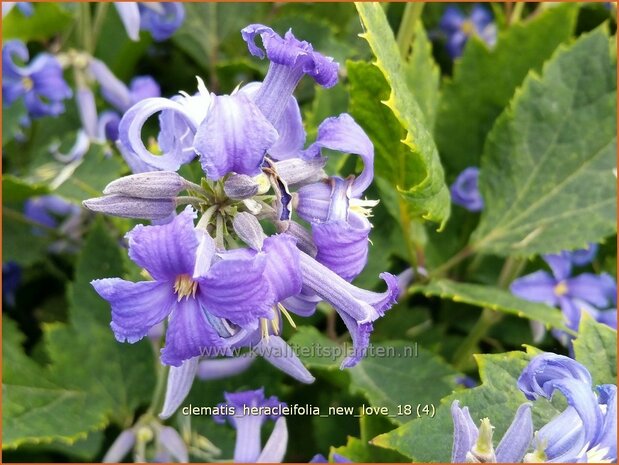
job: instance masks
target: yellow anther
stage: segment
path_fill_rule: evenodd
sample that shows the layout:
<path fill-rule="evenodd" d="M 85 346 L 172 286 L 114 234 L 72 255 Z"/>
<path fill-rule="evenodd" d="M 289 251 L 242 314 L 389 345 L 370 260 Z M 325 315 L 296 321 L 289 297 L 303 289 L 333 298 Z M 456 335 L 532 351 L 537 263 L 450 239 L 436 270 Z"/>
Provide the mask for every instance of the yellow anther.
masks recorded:
<path fill-rule="evenodd" d="M 174 284 L 174 292 L 178 295 L 177 300 L 181 301 L 182 298 L 192 296 L 190 297 L 195 297 L 196 292 L 198 283 L 192 279 L 189 275 L 184 274 L 177 277 Z"/>
<path fill-rule="evenodd" d="M 568 291 L 568 287 L 564 281 L 560 281 L 554 288 L 554 292 L 557 296 L 561 296 L 565 295 Z"/>
<path fill-rule="evenodd" d="M 461 25 L 461 32 L 468 36 L 473 34 L 475 31 L 475 27 L 474 23 L 470 20 L 465 20 Z"/>
<path fill-rule="evenodd" d="M 32 89 L 34 85 L 34 83 L 32 79 L 28 77 L 23 77 L 22 80 L 22 84 L 25 90 L 28 91 Z"/>

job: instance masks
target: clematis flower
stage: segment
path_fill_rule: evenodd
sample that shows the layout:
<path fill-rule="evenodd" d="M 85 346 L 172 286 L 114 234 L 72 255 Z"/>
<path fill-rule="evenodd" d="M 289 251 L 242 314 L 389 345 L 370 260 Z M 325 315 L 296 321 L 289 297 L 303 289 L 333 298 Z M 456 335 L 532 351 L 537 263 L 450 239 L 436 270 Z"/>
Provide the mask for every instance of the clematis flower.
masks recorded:
<path fill-rule="evenodd" d="M 473 212 L 477 212 L 482 210 L 484 206 L 483 200 L 479 191 L 478 183 L 479 173 L 479 169 L 475 167 L 468 167 L 460 173 L 451 187 L 451 192 L 452 202 L 457 205 L 461 206 L 467 210 Z"/>
<path fill-rule="evenodd" d="M 139 29 L 148 30 L 156 41 L 162 41 L 172 36 L 181 25 L 184 20 L 185 14 L 183 5 L 179 3 L 167 2 L 144 2 L 139 4 L 136 2 L 115 2 L 114 4 L 129 38 L 134 41 L 139 41 Z"/>
<path fill-rule="evenodd" d="M 15 306 L 15 294 L 21 283 L 22 275 L 22 268 L 15 262 L 9 261 L 2 264 L 2 296 L 3 300 L 7 305 L 12 307 Z"/>
<path fill-rule="evenodd" d="M 32 228 L 32 233 L 37 236 L 48 236 L 51 230 L 56 231 L 61 237 L 51 243 L 48 249 L 51 253 L 71 252 L 75 251 L 76 245 L 81 237 L 82 233 L 82 217 L 80 207 L 69 202 L 59 196 L 49 195 L 30 198 L 24 203 L 24 214 L 26 218 L 35 224 Z"/>
<path fill-rule="evenodd" d="M 265 260 L 263 256 L 241 257 L 216 251 L 213 239 L 203 230 L 194 230 L 195 211 L 188 207 L 168 224 L 152 226 L 137 226 L 127 234 L 130 259 L 147 270 L 155 280 L 135 283 L 116 278 L 94 280 L 92 284 L 96 291 L 112 305 L 112 328 L 118 341 L 133 343 L 143 338 L 151 327 L 168 317 L 168 326 L 165 345 L 161 353 L 161 359 L 164 364 L 180 366 L 183 361 L 200 355 L 208 348 L 225 347 L 227 339 L 233 334 L 230 324 L 254 330 L 260 317 L 270 318 L 272 313 L 270 289 L 263 279 Z"/>
<path fill-rule="evenodd" d="M 27 66 L 21 66 L 16 63 L 15 58 L 25 62 L 29 61 L 29 53 L 25 44 L 18 40 L 10 40 L 3 45 L 2 68 L 3 72 L 2 87 L 4 104 L 8 105 L 23 97 L 29 116 L 36 118 L 47 116 L 56 116 L 64 112 L 63 100 L 71 97 L 72 91 L 64 80 L 61 65 L 54 56 L 47 53 L 39 53 Z"/>
<path fill-rule="evenodd" d="M 518 380 L 518 386 L 528 399 L 533 400 L 543 397 L 550 400 L 557 391 L 563 394 L 568 404 L 567 408 L 538 431 L 533 442 L 536 451 L 525 458 L 531 461 L 568 462 L 599 461 L 616 461 L 617 413 L 616 385 L 605 385 L 597 386 L 598 395 L 593 392 L 591 375 L 585 367 L 571 358 L 551 353 L 545 353 L 535 356 L 523 371 Z"/>
<path fill-rule="evenodd" d="M 491 47 L 496 43 L 497 35 L 497 31 L 496 26 L 493 22 L 492 16 L 488 10 L 482 6 L 475 4 L 470 14 L 467 18 L 458 7 L 452 6 L 447 7 L 440 21 L 440 28 L 446 36 L 447 40 L 446 46 L 448 54 L 453 58 L 457 58 L 462 54 L 464 47 L 470 36 L 476 35 Z"/>
<path fill-rule="evenodd" d="M 594 243 L 589 243 L 586 248 L 576 250 L 572 251 L 568 251 L 562 252 L 569 257 L 573 265 L 578 266 L 583 266 L 587 265 L 592 262 L 596 255 L 598 251 L 598 245 Z"/>
<path fill-rule="evenodd" d="M 215 421 L 222 424 L 228 421 L 236 430 L 236 443 L 234 453 L 234 462 L 247 463 L 281 463 L 285 454 L 288 440 L 288 433 L 285 418 L 273 415 L 253 414 L 248 409 L 255 408 L 271 408 L 286 404 L 281 402 L 274 396 L 265 399 L 263 388 L 257 390 L 234 393 L 225 393 L 226 404 L 221 404 L 235 409 L 234 415 L 224 416 L 214 416 Z M 271 435 L 263 447 L 261 445 L 261 426 L 268 420 L 276 421 Z"/>
<path fill-rule="evenodd" d="M 151 462 L 168 463 L 172 462 L 185 463 L 189 461 L 188 449 L 180 435 L 174 428 L 167 426 L 163 426 L 156 422 L 152 422 L 148 425 L 144 426 L 136 426 L 123 430 L 112 444 L 102 459 L 102 463 L 119 463 L 131 450 L 135 450 L 134 458 L 136 462 L 145 462 L 146 460 L 141 451 L 145 450 L 145 443 L 154 442 L 154 457 L 149 457 Z"/>
<path fill-rule="evenodd" d="M 553 272 L 539 271 L 514 280 L 510 287 L 511 292 L 515 295 L 524 299 L 537 302 L 542 302 L 548 305 L 560 307 L 564 315 L 569 328 L 577 330 L 580 320 L 581 312 L 586 311 L 599 320 L 601 313 L 612 304 L 611 292 L 609 288 L 609 277 L 585 273 L 571 277 L 572 263 L 570 257 L 562 254 L 543 256 Z"/>
<path fill-rule="evenodd" d="M 501 440 L 495 451 L 492 438 L 494 428 L 488 418 L 481 419 L 480 428 L 476 427 L 467 407 L 460 408 L 458 400 L 454 400 L 451 406 L 451 410 L 454 427 L 454 434 L 451 463 L 487 462 L 512 463 L 521 462 L 533 438 L 533 426 L 530 403 L 524 403 L 519 407 L 511 424 Z"/>

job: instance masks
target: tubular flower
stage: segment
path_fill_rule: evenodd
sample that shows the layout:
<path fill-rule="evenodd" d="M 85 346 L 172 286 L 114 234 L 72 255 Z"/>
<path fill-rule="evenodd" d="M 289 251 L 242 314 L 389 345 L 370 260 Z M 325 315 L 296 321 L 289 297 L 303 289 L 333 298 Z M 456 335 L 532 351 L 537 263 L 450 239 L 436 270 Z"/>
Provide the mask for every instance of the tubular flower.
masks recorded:
<path fill-rule="evenodd" d="M 133 343 L 143 338 L 151 327 L 168 317 L 165 347 L 161 350 L 162 363 L 178 366 L 185 360 L 198 356 L 211 347 L 225 347 L 226 338 L 233 336 L 228 323 L 248 328 L 257 326 L 259 317 L 269 317 L 271 313 L 269 287 L 261 280 L 265 264 L 264 257 L 229 257 L 224 253 L 216 252 L 212 239 L 206 234 L 194 229 L 193 220 L 195 213 L 188 207 L 168 224 L 153 226 L 137 226 L 127 234 L 129 245 L 129 256 L 134 262 L 148 271 L 155 281 L 133 283 L 117 278 L 94 280 L 92 284 L 97 292 L 112 305 L 112 328 L 119 341 Z"/>
<path fill-rule="evenodd" d="M 72 91 L 64 80 L 61 66 L 55 57 L 47 53 L 40 53 L 27 66 L 21 66 L 14 62 L 16 58 L 24 62 L 29 61 L 29 55 L 26 45 L 18 40 L 10 40 L 3 45 L 2 63 L 3 77 L 2 81 L 3 101 L 7 106 L 23 97 L 29 116 L 36 118 L 47 116 L 56 116 L 64 112 L 65 108 L 62 101 L 72 96 Z"/>
<path fill-rule="evenodd" d="M 616 287 L 614 280 L 607 275 L 596 275 L 589 273 L 583 273 L 577 276 L 571 276 L 572 266 L 572 256 L 565 253 L 554 255 L 545 255 L 544 259 L 551 269 L 552 273 L 541 271 L 535 272 L 517 279 L 511 284 L 510 289 L 513 294 L 530 301 L 541 302 L 561 308 L 569 328 L 577 331 L 582 311 L 589 313 L 598 320 L 605 321 L 611 321 L 606 314 L 614 313 L 616 316 L 616 310 L 604 310 L 616 302 L 614 295 Z"/>
<path fill-rule="evenodd" d="M 132 2 L 115 2 L 114 4 L 129 38 L 134 41 L 138 41 L 140 29 L 149 31 L 155 41 L 162 41 L 167 39 L 172 36 L 184 21 L 185 13 L 183 5 L 179 3 L 169 2 L 146 2 L 142 3 Z"/>
<path fill-rule="evenodd" d="M 467 18 L 458 7 L 452 6 L 447 7 L 440 22 L 440 28 L 446 36 L 447 40 L 446 47 L 449 54 L 452 58 L 457 58 L 462 54 L 464 47 L 470 36 L 476 35 L 488 45 L 492 47 L 496 43 L 497 33 L 496 25 L 492 22 L 492 16 L 486 8 L 480 5 L 474 5 L 470 14 Z"/>
<path fill-rule="evenodd" d="M 484 203 L 480 193 L 478 185 L 479 173 L 479 169 L 475 167 L 469 167 L 460 173 L 451 187 L 451 194 L 453 203 L 462 207 L 472 212 L 477 212 L 483 209 Z"/>
<path fill-rule="evenodd" d="M 593 391 L 591 375 L 586 368 L 574 360 L 564 356 L 550 353 L 543 353 L 532 359 L 518 379 L 518 386 L 528 399 L 533 400 L 543 397 L 550 400 L 556 391 L 561 392 L 567 401 L 568 407 L 537 432 L 533 444 L 536 451 L 524 459 L 530 461 L 567 462 L 598 461 L 616 461 L 617 412 L 616 385 L 601 385 L 596 387 L 597 395 Z"/>
<path fill-rule="evenodd" d="M 285 454 L 288 440 L 288 433 L 285 418 L 274 415 L 264 414 L 268 409 L 287 404 L 281 402 L 274 396 L 265 399 L 263 387 L 258 390 L 224 394 L 226 401 L 225 406 L 234 408 L 234 414 L 226 416 L 214 416 L 215 421 L 223 424 L 227 420 L 236 430 L 236 444 L 234 452 L 234 462 L 249 463 L 262 462 L 281 463 Z M 261 445 L 261 426 L 268 420 L 276 421 L 271 435 L 263 447 Z"/>

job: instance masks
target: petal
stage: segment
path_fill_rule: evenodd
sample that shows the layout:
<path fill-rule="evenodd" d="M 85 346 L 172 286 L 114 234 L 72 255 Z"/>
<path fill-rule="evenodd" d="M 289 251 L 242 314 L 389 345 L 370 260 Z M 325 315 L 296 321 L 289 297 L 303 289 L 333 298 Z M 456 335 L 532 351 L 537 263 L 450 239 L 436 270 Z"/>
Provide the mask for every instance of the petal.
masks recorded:
<path fill-rule="evenodd" d="M 278 176 L 285 182 L 287 186 L 312 184 L 326 179 L 326 175 L 323 169 L 326 163 L 327 159 L 322 157 L 315 157 L 308 160 L 300 158 L 289 158 L 275 163 L 274 166 Z"/>
<path fill-rule="evenodd" d="M 353 344 L 352 353 L 340 364 L 340 369 L 351 368 L 358 364 L 365 355 L 370 341 L 370 336 L 373 330 L 373 326 L 372 323 L 363 323 L 359 324 L 356 320 L 345 313 L 339 313 L 346 326 L 351 336 Z"/>
<path fill-rule="evenodd" d="M 236 439 L 234 453 L 234 462 L 241 463 L 254 463 L 257 461 L 261 451 L 261 427 L 264 421 L 263 417 L 256 415 L 246 415 L 239 418 L 235 418 L 234 423 L 236 430 Z M 253 406 L 251 403 L 247 405 Z"/>
<path fill-rule="evenodd" d="M 194 142 L 195 148 L 200 156 L 202 167 L 209 179 L 217 180 L 231 172 L 250 175 L 256 175 L 260 173 L 260 169 L 266 152 L 274 143 L 278 136 L 277 132 L 254 103 L 246 96 L 240 93 L 230 96 L 212 96 L 212 105 L 205 119 L 198 128 Z"/>
<path fill-rule="evenodd" d="M 139 41 L 140 17 L 138 5 L 136 2 L 113 2 L 117 10 L 127 34 L 132 41 Z"/>
<path fill-rule="evenodd" d="M 129 429 L 121 432 L 121 433 L 112 444 L 102 459 L 102 463 L 118 463 L 131 451 L 136 441 L 136 436 L 133 430 Z"/>
<path fill-rule="evenodd" d="M 266 263 L 264 274 L 270 285 L 276 301 L 279 302 L 289 297 L 300 294 L 302 286 L 302 278 L 299 263 L 299 256 L 300 252 L 296 245 L 296 239 L 289 235 L 275 235 L 264 239 L 263 251 L 266 255 Z"/>
<path fill-rule="evenodd" d="M 548 273 L 541 270 L 514 280 L 510 286 L 510 291 L 515 295 L 526 300 L 537 302 L 542 302 L 554 307 L 558 302 L 554 289 L 558 282 Z"/>
<path fill-rule="evenodd" d="M 241 212 L 236 215 L 233 221 L 233 228 L 240 239 L 254 250 L 258 251 L 262 249 L 266 236 L 258 220 L 255 216 L 245 212 Z"/>
<path fill-rule="evenodd" d="M 100 85 L 102 95 L 106 101 L 112 105 L 121 112 L 127 111 L 133 103 L 131 97 L 129 90 L 125 84 L 114 75 L 104 62 L 95 58 L 91 58 L 89 65 L 90 72 Z"/>
<path fill-rule="evenodd" d="M 369 242 L 368 238 L 371 228 L 369 221 L 362 216 L 351 214 L 348 222 L 338 221 L 323 223 L 316 223 L 312 225 L 312 238 L 317 247 L 316 259 L 345 279 L 351 281 L 363 270 L 367 262 Z"/>
<path fill-rule="evenodd" d="M 262 357 L 274 366 L 299 381 L 308 384 L 312 383 L 315 379 L 302 363 L 292 349 L 281 337 L 275 335 L 271 335 L 267 338 L 262 338 L 257 345 L 253 347 L 253 351 Z"/>
<path fill-rule="evenodd" d="M 161 413 L 159 415 L 160 418 L 165 420 L 174 414 L 178 408 L 185 399 L 191 389 L 198 367 L 199 357 L 195 357 L 184 361 L 180 367 L 171 367 L 169 371 L 164 402 Z"/>
<path fill-rule="evenodd" d="M 167 426 L 163 426 L 158 433 L 158 442 L 170 455 L 173 461 L 181 463 L 188 463 L 189 460 L 187 447 L 178 432 L 174 428 Z"/>
<path fill-rule="evenodd" d="M 206 360 L 201 361 L 198 366 L 198 371 L 196 376 L 201 380 L 213 380 L 227 378 L 241 373 L 247 370 L 255 360 L 255 357 L 251 355 L 242 355 L 237 357 L 220 359 Z"/>
<path fill-rule="evenodd" d="M 534 446 L 542 445 L 548 461 L 563 463 L 572 462 L 576 462 L 580 454 L 586 446 L 582 421 L 574 408 L 569 407 L 545 425 L 538 431 L 534 440 Z"/>
<path fill-rule="evenodd" d="M 196 261 L 193 273 L 193 278 L 196 279 L 206 275 L 211 266 L 216 250 L 216 245 L 214 239 L 209 235 L 207 231 L 201 228 L 195 229 L 195 233 L 199 240 L 199 244 L 196 253 Z"/>
<path fill-rule="evenodd" d="M 185 298 L 176 304 L 170 316 L 166 337 L 165 347 L 161 351 L 161 363 L 178 367 L 186 360 L 200 356 L 211 348 L 224 346 L 222 339 L 209 323 L 198 300 L 193 298 Z"/>
<path fill-rule="evenodd" d="M 199 283 L 198 296 L 207 311 L 220 318 L 225 318 L 242 327 L 257 324 L 258 318 L 272 318 L 273 295 L 270 290 L 269 283 L 263 278 L 267 258 L 263 255 L 258 255 L 254 257 L 241 259 L 236 258 L 221 260 L 213 264 L 210 270 L 205 276 L 198 279 Z"/>
<path fill-rule="evenodd" d="M 455 180 L 450 189 L 453 203 L 461 206 L 472 212 L 477 212 L 482 210 L 484 205 L 478 186 L 479 169 L 475 167 L 469 167 L 462 171 Z"/>
<path fill-rule="evenodd" d="M 322 299 L 311 291 L 303 289 L 298 295 L 290 297 L 281 302 L 285 308 L 293 313 L 303 317 L 308 317 L 314 314 L 317 305 Z"/>
<path fill-rule="evenodd" d="M 327 220 L 331 203 L 331 199 L 332 185 L 330 181 L 325 181 L 304 186 L 299 189 L 296 194 L 296 199 L 293 203 L 293 208 L 301 218 L 309 222 L 323 222 Z"/>
<path fill-rule="evenodd" d="M 448 6 L 445 10 L 440 22 L 440 27 L 444 32 L 451 33 L 456 31 L 460 29 L 460 27 L 464 20 L 464 16 L 458 7 L 452 6 Z"/>
<path fill-rule="evenodd" d="M 146 336 L 150 328 L 164 319 L 172 310 L 176 301 L 173 291 L 169 283 L 151 282 L 141 282 L 135 283 L 116 278 L 107 278 L 90 282 L 99 295 L 110 303 L 112 311 L 112 320 L 111 327 L 117 339 L 122 342 L 134 343 Z"/>
<path fill-rule="evenodd" d="M 595 387 L 599 393 L 599 400 L 600 404 L 605 404 L 607 407 L 604 417 L 604 423 L 601 434 L 596 441 L 598 447 L 603 448 L 608 448 L 607 456 L 610 460 L 615 461 L 617 457 L 617 389 L 616 385 L 607 384 Z"/>
<path fill-rule="evenodd" d="M 520 463 L 529 447 L 533 437 L 533 426 L 531 410 L 531 404 L 524 402 L 518 409 L 513 420 L 508 429 L 502 438 L 496 450 L 497 463 Z"/>
<path fill-rule="evenodd" d="M 272 432 L 256 461 L 258 463 L 280 463 L 282 462 L 286 452 L 288 441 L 288 431 L 285 418 L 280 416 L 276 421 Z"/>
<path fill-rule="evenodd" d="M 374 148 L 372 143 L 364 131 L 354 120 L 349 114 L 344 113 L 336 117 L 326 118 L 319 126 L 316 142 L 309 147 L 306 153 L 310 158 L 318 153 L 320 149 L 324 148 L 345 153 L 350 153 L 359 155 L 363 161 L 364 165 L 363 171 L 354 181 L 352 187 L 352 197 L 359 197 L 369 186 L 373 180 L 374 172 Z"/>
<path fill-rule="evenodd" d="M 131 80 L 129 88 L 130 99 L 132 105 L 147 98 L 161 97 L 161 91 L 157 82 L 150 76 L 137 76 Z"/>
<path fill-rule="evenodd" d="M 150 31 L 152 36 L 155 41 L 162 41 L 171 37 L 181 25 L 185 18 L 185 11 L 182 3 L 174 2 L 161 2 L 160 5 L 163 9 L 162 13 L 155 10 L 144 5 L 140 5 L 141 17 L 141 28 Z"/>
<path fill-rule="evenodd" d="M 571 264 L 570 259 L 568 255 L 561 253 L 563 254 L 554 254 L 544 255 L 543 257 L 551 269 L 556 280 L 559 281 L 564 280 L 570 276 L 571 272 Z"/>
<path fill-rule="evenodd" d="M 451 405 L 451 411 L 454 428 L 454 434 L 452 450 L 451 463 L 465 463 L 467 454 L 475 444 L 479 433 L 468 411 L 468 407 L 460 408 L 458 400 L 454 400 Z"/>
<path fill-rule="evenodd" d="M 573 297 L 581 299 L 599 308 L 604 308 L 610 305 L 611 303 L 608 298 L 608 289 L 606 284 L 600 276 L 589 273 L 584 273 L 566 280 L 569 295 Z"/>
<path fill-rule="evenodd" d="M 87 136 L 92 140 L 97 139 L 97 129 L 98 119 L 95 100 L 93 92 L 87 88 L 81 88 L 77 90 L 76 98 L 81 122 L 82 126 L 85 131 Z"/>
<path fill-rule="evenodd" d="M 568 252 L 571 260 L 574 265 L 579 266 L 584 266 L 592 262 L 597 254 L 599 248 L 597 244 L 593 243 L 589 243 L 586 248 L 576 250 Z"/>
<path fill-rule="evenodd" d="M 185 274 L 191 276 L 193 275 L 198 245 L 198 239 L 194 230 L 193 219 L 197 216 L 191 207 L 187 208 L 166 225 L 148 226 L 138 225 L 125 235 L 129 243 L 129 257 L 141 267 L 146 269 L 155 280 L 164 281 L 173 281 L 177 276 Z"/>

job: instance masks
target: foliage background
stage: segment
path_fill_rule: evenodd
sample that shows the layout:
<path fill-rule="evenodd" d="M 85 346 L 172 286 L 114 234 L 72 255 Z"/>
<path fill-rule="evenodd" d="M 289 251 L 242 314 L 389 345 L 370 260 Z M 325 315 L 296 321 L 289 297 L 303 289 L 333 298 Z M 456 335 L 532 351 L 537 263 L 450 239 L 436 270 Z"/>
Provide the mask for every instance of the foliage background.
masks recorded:
<path fill-rule="evenodd" d="M 500 39 L 492 52 L 477 38 L 470 39 L 463 56 L 453 63 L 437 30 L 445 4 L 427 3 L 415 27 L 411 53 L 400 63 L 388 26 L 397 33 L 407 5 L 388 4 L 357 9 L 353 3 L 276 4 L 268 3 L 186 3 L 186 22 L 170 40 L 155 44 L 147 33 L 137 43 L 129 41 L 115 12 L 110 7 L 94 52 L 125 82 L 135 75 L 150 74 L 160 83 L 163 97 L 195 88 L 195 76 L 202 76 L 211 92 L 230 92 L 240 83 L 263 79 L 267 64 L 250 57 L 238 31 L 248 23 L 266 23 L 281 33 L 289 29 L 341 63 L 342 83 L 330 90 L 319 89 L 306 78 L 297 91 L 310 141 L 322 119 L 348 110 L 366 130 L 376 146 L 376 181 L 366 196 L 382 200 L 374 213 L 369 264 L 355 284 L 375 289 L 379 271 L 400 272 L 411 265 L 426 267 L 432 279 L 418 281 L 385 318 L 377 322 L 372 343 L 397 347 L 415 346 L 418 358 L 369 359 L 342 373 L 336 360 L 304 359 L 317 381 L 304 387 L 260 360 L 248 372 L 223 381 L 195 383 L 186 404 L 209 406 L 222 402 L 223 392 L 265 387 L 267 393 L 291 404 L 327 406 L 386 406 L 432 404 L 437 408 L 436 418 L 330 417 L 290 417 L 287 461 L 305 462 L 317 452 L 335 451 L 356 461 L 449 460 L 452 430 L 447 404 L 456 397 L 476 414 L 491 417 L 499 438 L 522 398 L 514 383 L 533 347 L 528 318 L 560 329 L 564 324 L 559 310 L 517 299 L 504 290 L 514 277 L 543 267 L 539 254 L 583 247 L 588 241 L 603 242 L 592 271 L 616 273 L 615 180 L 581 168 L 589 160 L 599 170 L 615 167 L 616 135 L 615 109 L 604 105 L 575 107 L 569 97 L 594 100 L 616 93 L 615 17 L 604 4 L 563 4 L 550 9 L 533 3 L 523 7 L 519 21 L 501 4 L 492 4 Z M 22 213 L 25 200 L 51 191 L 75 203 L 98 195 L 107 182 L 129 172 L 117 152 L 109 158 L 95 145 L 69 176 L 47 151 L 54 140 L 70 146 L 80 125 L 73 101 L 62 116 L 33 122 L 23 143 L 13 137 L 24 107 L 3 107 L 3 262 L 16 261 L 24 270 L 14 305 L 3 304 L 3 455 L 5 461 L 98 461 L 117 435 L 147 408 L 154 386 L 154 357 L 147 341 L 132 346 L 116 343 L 109 328 L 109 308 L 87 284 L 95 277 L 115 275 L 134 276 L 139 273 L 118 244 L 134 222 L 90 215 L 76 253 L 51 254 L 46 251 L 55 234 L 36 235 Z M 32 52 L 80 47 L 75 25 L 80 11 L 75 4 L 39 3 L 30 19 L 11 11 L 3 23 L 3 39 L 21 38 Z M 597 382 L 616 382 L 616 332 L 589 320 L 583 321 L 575 355 L 593 371 Z M 487 210 L 481 216 L 449 205 L 447 187 L 464 167 L 480 165 Z M 341 343 L 344 330 L 325 307 L 296 331 L 287 328 L 286 338 L 299 345 Z M 197 435 L 207 437 L 230 457 L 234 438 L 233 429 L 215 424 L 209 417 L 177 417 L 171 421 L 197 445 Z M 554 103 L 573 124 L 569 143 L 549 148 L 548 157 L 525 164 L 562 127 L 544 112 Z M 357 171 L 354 157 L 331 157 L 328 169 L 344 175 Z M 561 406 L 536 404 L 535 420 L 538 427 Z M 537 348 L 560 353 L 567 351 L 548 334 Z M 466 391 L 455 380 L 466 374 L 484 385 Z M 199 179 L 198 167 L 183 167 L 185 177 Z M 542 225 L 543 233 L 523 242 Z M 465 249 L 458 264 L 449 260 Z M 592 348 L 608 359 L 591 357 Z M 196 447 L 192 459 L 204 460 Z M 389 23 L 382 23 L 381 7 Z"/>

